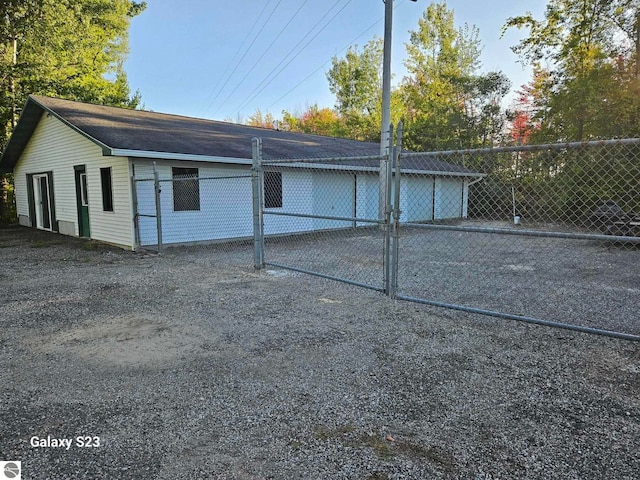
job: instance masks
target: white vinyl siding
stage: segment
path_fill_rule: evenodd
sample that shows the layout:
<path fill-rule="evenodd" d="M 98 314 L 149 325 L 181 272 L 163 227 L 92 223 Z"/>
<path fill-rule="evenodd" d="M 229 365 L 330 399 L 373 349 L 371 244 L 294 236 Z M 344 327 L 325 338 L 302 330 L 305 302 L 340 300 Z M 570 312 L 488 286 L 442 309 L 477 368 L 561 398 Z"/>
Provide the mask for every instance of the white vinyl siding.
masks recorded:
<path fill-rule="evenodd" d="M 273 208 L 267 209 L 267 211 L 278 212 L 285 212 L 307 214 L 313 212 L 313 175 L 311 171 L 282 171 L 282 182 L 283 206 L 280 208 Z M 266 235 L 281 234 L 309 231 L 313 229 L 313 218 L 264 215 L 264 232 Z"/>
<path fill-rule="evenodd" d="M 171 163 L 158 161 L 157 168 L 161 190 L 162 244 L 178 244 L 230 238 L 244 238 L 253 236 L 253 214 L 251 181 L 249 168 L 236 168 L 222 165 L 218 166 L 187 162 Z M 197 168 L 199 181 L 200 210 L 174 211 L 174 204 L 172 174 L 172 167 L 189 168 Z M 136 182 L 139 214 L 154 216 L 156 213 L 152 163 L 137 160 L 134 164 L 136 179 L 150 179 Z M 157 226 L 155 218 L 144 216 L 138 219 L 141 246 L 157 244 Z"/>
<path fill-rule="evenodd" d="M 463 215 L 463 182 L 457 179 L 444 177 L 437 177 L 435 183 L 434 214 L 434 219 L 444 219 L 461 218 Z"/>
<path fill-rule="evenodd" d="M 130 182 L 128 160 L 127 158 L 102 156 L 97 146 L 99 157 L 86 162 L 87 184 L 89 200 L 90 238 L 133 248 L 133 231 Z M 102 189 L 100 168 L 111 167 L 112 194 L 113 200 L 113 211 L 103 211 Z"/>
<path fill-rule="evenodd" d="M 14 169 L 17 215 L 29 216 L 29 211 L 26 175 L 50 171 L 53 172 L 53 185 L 56 220 L 75 224 L 74 235 L 79 235 L 74 165 L 86 165 L 91 238 L 127 247 L 132 247 L 132 232 L 129 169 L 127 157 L 103 157 L 101 148 L 54 117 L 44 113 Z M 112 167 L 114 212 L 102 212 L 100 167 Z"/>
<path fill-rule="evenodd" d="M 353 218 L 355 214 L 355 175 L 351 173 L 345 173 L 323 172 L 313 171 L 313 188 L 312 192 L 313 202 L 312 213 L 316 215 L 334 217 Z M 353 226 L 353 222 L 349 221 L 315 218 L 313 224 L 313 230 L 321 230 L 341 228 L 348 228 Z"/>
<path fill-rule="evenodd" d="M 411 177 L 401 178 L 401 221 L 406 222 L 422 222 L 429 221 L 433 219 L 434 186 L 435 182 L 434 177 L 428 176 L 422 176 L 418 177 Z"/>
<path fill-rule="evenodd" d="M 161 193 L 162 236 L 164 245 L 213 241 L 222 239 L 249 238 L 253 235 L 252 191 L 249 167 L 234 167 L 227 165 L 163 160 L 157 162 L 157 170 L 160 181 Z M 313 215 L 352 218 L 355 212 L 359 218 L 378 219 L 378 176 L 370 173 L 339 172 L 282 168 L 282 207 L 266 208 L 264 218 L 264 234 L 269 235 L 283 235 L 313 231 L 353 227 L 353 221 L 277 215 L 268 214 L 283 212 L 304 215 Z M 462 205 L 462 179 L 442 179 L 426 176 L 401 178 L 402 221 L 424 222 L 434 219 L 434 203 L 438 201 L 436 218 L 459 218 Z M 138 200 L 140 242 L 142 246 L 157 245 L 157 226 L 152 161 L 140 159 L 135 161 L 136 188 Z M 172 167 L 198 168 L 200 203 L 200 210 L 178 211 L 174 210 L 172 175 Z M 371 223 L 357 222 L 359 226 L 371 227 Z M 434 187 L 436 183 L 440 191 L 434 196 Z M 211 179 L 211 177 L 239 177 L 243 178 L 227 178 Z"/>
<path fill-rule="evenodd" d="M 401 222 L 419 222 L 466 217 L 467 213 L 468 189 L 468 181 L 454 177 L 437 177 L 426 175 L 408 176 L 401 177 L 400 200 Z M 357 174 L 357 191 L 356 208 L 358 218 L 376 219 L 378 215 L 379 180 L 377 175 L 369 174 Z M 392 188 L 392 202 L 394 201 L 395 179 Z M 365 226 L 365 222 L 359 222 L 357 226 Z"/>
<path fill-rule="evenodd" d="M 65 151 L 73 149 L 69 142 L 74 144 L 75 136 L 70 129 L 54 118 L 43 115 L 30 140 L 14 169 L 17 215 L 29 216 L 28 192 L 27 187 L 27 174 L 42 173 L 52 170 L 54 183 L 53 188 L 56 219 L 62 221 L 73 222 L 76 226 L 74 234 L 78 235 L 77 220 L 77 210 L 75 190 L 75 176 L 73 168 L 73 163 L 69 163 L 70 154 Z M 78 156 L 85 154 L 92 148 L 81 148 L 87 146 L 82 144 L 80 149 L 76 151 Z M 98 148 L 91 144 L 89 147 Z"/>
<path fill-rule="evenodd" d="M 379 176 L 374 174 L 366 173 L 358 173 L 356 177 L 356 217 L 371 220 L 377 220 L 379 215 L 378 211 L 379 193 Z M 366 222 L 359 222 L 357 226 L 372 226 L 373 224 Z"/>

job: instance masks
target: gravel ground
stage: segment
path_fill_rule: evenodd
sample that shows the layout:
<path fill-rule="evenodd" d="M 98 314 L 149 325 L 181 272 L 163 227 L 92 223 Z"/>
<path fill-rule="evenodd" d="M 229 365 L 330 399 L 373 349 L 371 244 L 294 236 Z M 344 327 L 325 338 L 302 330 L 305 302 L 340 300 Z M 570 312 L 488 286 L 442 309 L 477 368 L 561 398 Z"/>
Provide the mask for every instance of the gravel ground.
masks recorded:
<path fill-rule="evenodd" d="M 250 246 L 168 249 L 163 256 L 135 254 L 84 241 L 16 227 L 0 230 L 0 282 L 0 399 L 0 461 L 22 461 L 23 479 L 193 479 L 198 478 L 231 479 L 637 479 L 640 468 L 640 344 L 392 301 L 376 292 L 283 271 L 252 271 Z M 33 437 L 74 439 L 69 449 L 31 446 Z M 79 447 L 76 437 L 99 437 L 99 446 Z"/>
<path fill-rule="evenodd" d="M 467 231 L 429 231 L 413 227 L 402 227 L 399 246 L 398 294 L 406 296 L 447 303 L 640 336 L 638 309 L 640 302 L 640 248 L 590 240 L 574 240 L 479 233 Z M 348 230 L 266 240 L 266 261 L 292 266 L 344 278 L 381 289 L 383 285 L 383 233 L 376 229 L 354 232 Z M 507 222 L 458 222 L 458 226 L 510 228 Z M 534 230 L 559 230 L 553 226 L 537 225 Z"/>

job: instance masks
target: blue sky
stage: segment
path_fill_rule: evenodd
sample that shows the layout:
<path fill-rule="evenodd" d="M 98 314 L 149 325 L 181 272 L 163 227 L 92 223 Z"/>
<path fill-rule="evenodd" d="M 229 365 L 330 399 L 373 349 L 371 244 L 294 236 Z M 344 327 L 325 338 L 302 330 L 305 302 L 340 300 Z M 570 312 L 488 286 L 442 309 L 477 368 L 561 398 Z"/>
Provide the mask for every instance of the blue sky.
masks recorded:
<path fill-rule="evenodd" d="M 384 0 L 190 0 L 148 0 L 147 10 L 132 20 L 130 31 L 130 53 L 125 66 L 131 88 L 141 92 L 144 109 L 161 112 L 221 120 L 249 116 L 259 108 L 264 113 L 268 111 L 278 117 L 283 109 L 293 113 L 304 111 L 308 105 L 317 104 L 321 107 L 331 107 L 335 104 L 326 79 L 332 56 L 342 57 L 350 44 L 363 45 L 375 35 L 383 36 Z M 546 0 L 447 0 L 448 7 L 454 10 L 457 25 L 477 25 L 482 46 L 482 71 L 501 70 L 512 80 L 514 90 L 530 80 L 530 69 L 520 64 L 510 49 L 524 34 L 512 29 L 501 37 L 502 27 L 507 18 L 530 12 L 537 18 L 543 17 Z M 430 1 L 395 0 L 392 63 L 395 85 L 404 75 L 405 44 Z"/>

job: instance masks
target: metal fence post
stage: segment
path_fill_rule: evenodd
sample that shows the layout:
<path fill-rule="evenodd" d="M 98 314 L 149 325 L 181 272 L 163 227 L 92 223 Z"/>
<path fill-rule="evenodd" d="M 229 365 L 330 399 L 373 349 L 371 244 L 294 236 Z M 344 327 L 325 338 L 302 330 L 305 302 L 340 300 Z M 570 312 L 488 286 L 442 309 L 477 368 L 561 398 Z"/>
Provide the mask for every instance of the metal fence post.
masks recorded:
<path fill-rule="evenodd" d="M 155 197 L 156 219 L 157 234 L 158 248 L 158 253 L 162 252 L 163 245 L 162 238 L 162 229 L 161 206 L 161 190 L 158 172 L 156 162 L 153 163 L 154 187 Z"/>
<path fill-rule="evenodd" d="M 390 269 L 390 297 L 395 299 L 398 288 L 399 249 L 399 235 L 401 210 L 400 205 L 401 171 L 401 163 L 400 156 L 402 148 L 403 124 L 401 120 L 397 127 L 397 145 L 394 150 L 394 160 L 393 164 L 395 171 L 394 186 L 393 217 L 390 260 L 391 264 Z"/>
<path fill-rule="evenodd" d="M 131 175 L 131 187 L 132 199 L 134 214 L 133 219 L 134 237 L 134 252 L 141 246 L 140 229 L 140 220 L 137 189 L 137 181 L 135 175 Z"/>
<path fill-rule="evenodd" d="M 389 136 L 389 145 L 387 151 L 387 155 L 385 175 L 384 208 L 383 227 L 385 232 L 384 243 L 384 258 L 383 262 L 384 266 L 384 291 L 387 295 L 391 294 L 390 286 L 391 272 L 390 249 L 391 251 L 391 206 L 392 172 L 392 158 L 394 150 L 394 139 L 392 133 Z M 393 133 L 393 124 L 390 124 L 389 131 Z"/>
<path fill-rule="evenodd" d="M 393 144 L 393 124 L 388 124 L 388 143 L 386 146 L 381 142 L 381 152 L 380 167 L 378 179 L 378 188 L 379 192 L 378 205 L 378 219 L 380 222 L 380 230 L 384 229 L 385 214 L 388 185 L 389 173 L 390 168 L 389 161 L 392 154 Z"/>
<path fill-rule="evenodd" d="M 259 138 L 252 138 L 252 186 L 253 208 L 253 223 L 254 245 L 254 269 L 259 270 L 264 267 L 264 244 L 263 199 L 263 191 L 262 148 L 262 140 Z"/>

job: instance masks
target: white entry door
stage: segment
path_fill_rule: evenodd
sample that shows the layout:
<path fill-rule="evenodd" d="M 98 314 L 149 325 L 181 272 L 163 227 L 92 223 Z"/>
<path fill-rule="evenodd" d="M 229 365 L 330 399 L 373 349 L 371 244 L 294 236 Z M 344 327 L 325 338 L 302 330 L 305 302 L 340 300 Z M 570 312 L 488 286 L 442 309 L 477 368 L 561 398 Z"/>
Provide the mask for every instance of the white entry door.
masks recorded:
<path fill-rule="evenodd" d="M 53 222 L 52 217 L 51 193 L 49 182 L 49 178 L 47 174 L 43 174 L 41 175 L 33 175 L 33 183 L 34 201 L 36 225 L 37 228 L 47 230 L 52 230 L 52 226 Z"/>

